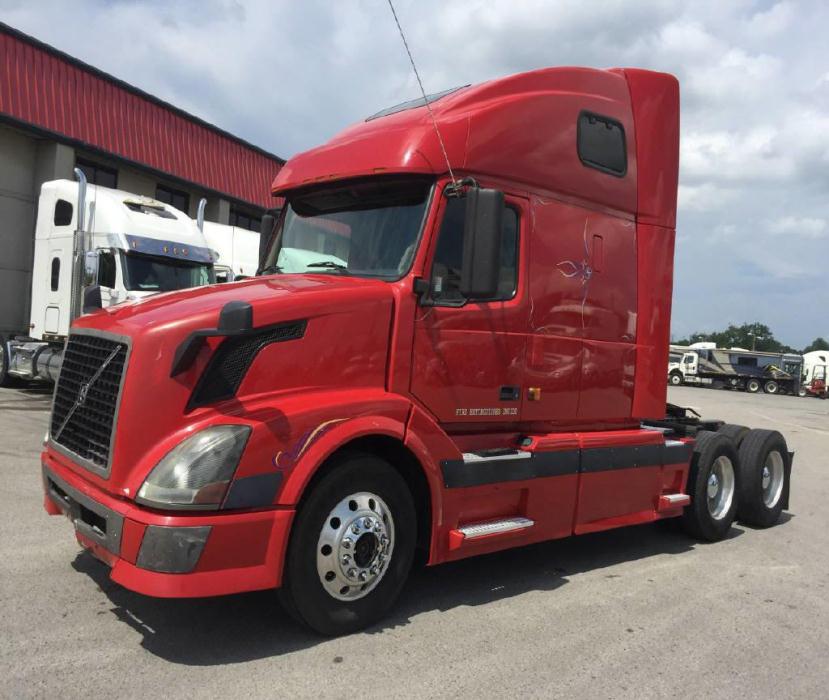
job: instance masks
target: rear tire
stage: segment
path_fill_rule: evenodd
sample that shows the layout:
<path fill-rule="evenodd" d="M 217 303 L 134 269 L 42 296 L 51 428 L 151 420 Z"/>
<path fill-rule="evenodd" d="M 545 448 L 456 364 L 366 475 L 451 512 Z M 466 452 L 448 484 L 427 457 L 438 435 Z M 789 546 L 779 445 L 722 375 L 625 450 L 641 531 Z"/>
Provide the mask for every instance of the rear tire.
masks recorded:
<path fill-rule="evenodd" d="M 298 510 L 292 530 L 279 597 L 288 613 L 318 633 L 329 636 L 348 634 L 367 627 L 382 618 L 395 602 L 405 582 L 412 564 L 416 540 L 416 514 L 412 498 L 405 481 L 387 462 L 370 454 L 349 453 L 337 457 L 331 469 L 315 486 Z"/>
<path fill-rule="evenodd" d="M 747 392 L 752 393 L 758 393 L 761 388 L 761 383 L 756 379 L 748 379 L 745 386 Z"/>
<path fill-rule="evenodd" d="M 722 540 L 729 531 L 737 511 L 738 455 L 732 439 L 723 434 L 706 431 L 700 431 L 697 435 L 689 471 L 687 491 L 691 496 L 691 504 L 683 511 L 683 524 L 687 533 L 699 539 L 712 542 Z"/>
<path fill-rule="evenodd" d="M 749 428 L 744 426 L 733 424 L 725 424 L 719 428 L 718 433 L 725 435 L 731 439 L 738 450 L 744 438 L 749 432 Z"/>
<path fill-rule="evenodd" d="M 777 523 L 784 506 L 788 499 L 790 470 L 788 461 L 789 457 L 786 441 L 778 431 L 756 429 L 750 431 L 741 444 L 739 452 L 739 492 L 738 517 L 741 522 L 755 527 L 764 528 L 770 527 Z"/>
<path fill-rule="evenodd" d="M 768 380 L 770 381 L 765 382 L 763 389 L 766 394 L 776 394 L 779 392 L 780 388 L 777 382 L 773 380 Z"/>

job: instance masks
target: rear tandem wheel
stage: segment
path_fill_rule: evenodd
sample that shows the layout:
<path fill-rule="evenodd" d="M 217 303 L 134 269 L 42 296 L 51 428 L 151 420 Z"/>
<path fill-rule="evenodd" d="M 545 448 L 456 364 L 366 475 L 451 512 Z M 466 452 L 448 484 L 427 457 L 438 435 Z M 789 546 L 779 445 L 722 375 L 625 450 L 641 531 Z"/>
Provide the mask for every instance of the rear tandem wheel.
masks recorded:
<path fill-rule="evenodd" d="M 742 522 L 755 527 L 766 528 L 777 523 L 784 507 L 788 501 L 790 471 L 789 454 L 786 442 L 782 435 L 776 431 L 757 429 L 749 431 L 739 449 L 739 481 L 738 518 Z"/>
<path fill-rule="evenodd" d="M 691 497 L 691 504 L 685 508 L 682 518 L 685 530 L 696 538 L 713 542 L 723 539 L 729 531 L 737 511 L 738 469 L 738 457 L 737 450 L 732 439 L 724 434 L 701 430 L 697 435 L 688 475 L 687 490 Z"/>

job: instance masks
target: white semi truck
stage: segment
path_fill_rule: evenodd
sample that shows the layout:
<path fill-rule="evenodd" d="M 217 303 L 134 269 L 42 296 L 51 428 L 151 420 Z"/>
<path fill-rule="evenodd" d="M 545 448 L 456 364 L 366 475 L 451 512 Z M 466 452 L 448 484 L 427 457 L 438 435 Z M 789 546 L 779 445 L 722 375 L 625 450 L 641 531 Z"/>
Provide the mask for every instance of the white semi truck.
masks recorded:
<path fill-rule="evenodd" d="M 222 283 L 255 276 L 259 264 L 260 233 L 252 231 L 239 227 L 204 221 L 203 230 L 208 245 L 214 253 L 216 281 Z"/>
<path fill-rule="evenodd" d="M 208 284 L 214 282 L 213 255 L 199 226 L 203 223 L 203 203 L 198 223 L 177 209 L 154 199 L 104 187 L 88 185 L 82 171 L 75 169 L 78 181 L 60 180 L 43 183 L 39 199 L 35 229 L 34 261 L 17 261 L 21 269 L 31 268 L 30 288 L 0 299 L 0 385 L 10 377 L 55 381 L 61 364 L 64 343 L 72 319 L 93 308 L 139 299 L 154 293 Z"/>

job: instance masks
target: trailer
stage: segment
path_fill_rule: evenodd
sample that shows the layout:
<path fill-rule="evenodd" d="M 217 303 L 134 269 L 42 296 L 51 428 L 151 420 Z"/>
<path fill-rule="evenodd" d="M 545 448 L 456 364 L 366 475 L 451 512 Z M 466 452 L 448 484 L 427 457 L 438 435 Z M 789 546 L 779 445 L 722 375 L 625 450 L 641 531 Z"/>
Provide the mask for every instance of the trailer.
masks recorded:
<path fill-rule="evenodd" d="M 792 455 L 781 433 L 726 424 L 665 403 L 679 151 L 679 89 L 672 75 L 634 69 L 549 68 L 441 93 L 383 111 L 285 163 L 271 190 L 286 200 L 255 279 L 170 294 L 80 317 L 72 326 L 43 454 L 44 507 L 49 514 L 68 514 L 80 544 L 111 567 L 111 580 L 141 594 L 163 597 L 200 597 L 274 588 L 292 615 L 321 634 L 345 634 L 374 623 L 390 611 L 415 561 L 434 565 L 542 541 L 678 517 L 694 537 L 713 542 L 727 536 L 735 519 L 759 528 L 774 525 L 788 506 Z"/>
<path fill-rule="evenodd" d="M 156 293 L 207 284 L 214 281 L 211 253 L 197 224 L 181 211 L 154 199 L 100 186 L 88 185 L 82 170 L 75 169 L 78 182 L 59 180 L 43 183 L 38 201 L 33 261 L 21 259 L 11 264 L 32 271 L 23 288 L 0 298 L 0 386 L 13 378 L 54 382 L 58 375 L 71 322 L 86 312 L 140 299 Z M 29 231 L 17 231 L 8 236 L 12 240 L 30 236 Z M 18 245 L 10 247 L 12 251 L 26 248 Z"/>
<path fill-rule="evenodd" d="M 725 388 L 757 393 L 763 391 L 768 394 L 788 393 L 794 395 L 802 395 L 803 358 L 797 354 L 751 351 L 737 348 L 727 349 L 698 349 L 685 352 L 677 368 L 669 371 L 669 381 L 673 384 L 705 385 L 714 388 Z"/>

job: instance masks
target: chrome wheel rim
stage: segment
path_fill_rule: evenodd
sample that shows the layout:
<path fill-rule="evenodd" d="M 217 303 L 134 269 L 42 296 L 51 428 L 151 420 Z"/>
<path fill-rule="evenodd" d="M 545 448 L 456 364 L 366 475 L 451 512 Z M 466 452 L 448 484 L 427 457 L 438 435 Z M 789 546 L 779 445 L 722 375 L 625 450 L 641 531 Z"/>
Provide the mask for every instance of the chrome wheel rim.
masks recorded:
<path fill-rule="evenodd" d="M 386 572 L 393 553 L 394 543 L 394 521 L 390 509 L 380 497 L 370 492 L 359 492 L 346 497 L 335 506 L 325 520 L 318 540 L 316 557 L 318 574 L 323 587 L 329 595 L 339 600 L 350 601 L 362 598 L 367 595 L 379 584 Z"/>
<path fill-rule="evenodd" d="M 735 480 L 733 464 L 727 456 L 723 455 L 716 459 L 709 474 L 706 491 L 709 514 L 716 520 L 722 520 L 730 510 L 733 500 L 735 488 Z"/>
<path fill-rule="evenodd" d="M 762 471 L 762 479 L 761 479 L 764 504 L 769 508 L 774 508 L 778 502 L 781 496 L 785 479 L 784 472 L 784 464 L 783 457 L 778 451 L 774 450 L 767 455 Z"/>

